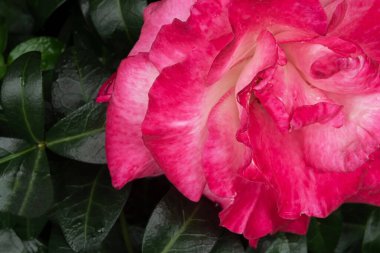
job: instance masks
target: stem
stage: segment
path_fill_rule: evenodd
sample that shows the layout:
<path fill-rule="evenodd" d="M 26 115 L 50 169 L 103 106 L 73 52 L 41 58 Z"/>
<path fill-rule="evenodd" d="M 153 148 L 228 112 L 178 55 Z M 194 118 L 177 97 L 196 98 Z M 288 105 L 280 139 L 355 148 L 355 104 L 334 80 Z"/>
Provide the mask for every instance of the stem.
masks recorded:
<path fill-rule="evenodd" d="M 128 227 L 125 216 L 124 211 L 123 209 L 119 217 L 119 222 L 120 222 L 123 239 L 128 253 L 134 253 L 133 247 L 132 244 L 129 233 L 128 228 Z"/>

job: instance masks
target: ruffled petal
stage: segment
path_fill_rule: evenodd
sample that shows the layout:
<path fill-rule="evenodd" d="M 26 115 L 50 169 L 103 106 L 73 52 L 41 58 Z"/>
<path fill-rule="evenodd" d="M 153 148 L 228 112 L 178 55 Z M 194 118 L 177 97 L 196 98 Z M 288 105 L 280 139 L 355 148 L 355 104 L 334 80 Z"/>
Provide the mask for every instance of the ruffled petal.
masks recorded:
<path fill-rule="evenodd" d="M 274 190 L 268 187 L 265 183 L 257 182 L 251 182 L 240 178 L 237 184 L 238 193 L 233 202 L 220 213 L 221 225 L 236 233 L 244 234 L 244 236 L 250 240 L 251 246 L 255 246 L 258 238 L 281 231 L 286 232 L 291 232 L 301 234 L 305 234 L 309 223 L 309 218 L 305 216 L 300 216 L 297 218 L 291 220 L 282 218 L 279 216 L 276 204 L 276 195 Z"/>
<path fill-rule="evenodd" d="M 110 99 L 112 95 L 116 78 L 117 74 L 117 72 L 116 72 L 110 76 L 106 81 L 106 82 L 102 84 L 101 88 L 99 90 L 96 100 L 97 103 L 104 103 L 109 102 Z"/>
<path fill-rule="evenodd" d="M 234 186 L 234 182 L 240 170 L 248 165 L 251 160 L 250 150 L 244 145 L 236 140 L 236 133 L 240 126 L 240 121 L 235 98 L 234 89 L 230 89 L 214 107 L 210 113 L 207 123 L 208 134 L 203 153 L 203 164 L 207 182 L 210 189 L 216 194 L 223 197 L 230 197 L 235 195 L 236 191 Z"/>
<path fill-rule="evenodd" d="M 134 55 L 140 52 L 148 52 L 151 48 L 152 44 L 155 40 L 158 33 L 163 26 L 172 23 L 176 19 L 184 21 L 190 16 L 190 11 L 196 0 L 162 0 L 157 2 L 151 3 L 144 11 L 144 24 L 142 28 L 140 37 L 138 41 L 130 53 L 130 55 Z"/>
<path fill-rule="evenodd" d="M 267 29 L 275 34 L 277 31 L 282 32 L 290 31 L 297 29 L 307 32 L 311 32 L 317 34 L 326 34 L 328 25 L 326 14 L 319 0 L 272 0 L 266 1 L 236 0 L 232 0 L 230 8 L 230 19 L 235 31 L 238 33 L 244 32 L 258 26 L 262 29 Z"/>
<path fill-rule="evenodd" d="M 213 60 L 220 49 L 221 44 L 226 45 L 230 40 L 230 27 L 226 26 L 228 22 L 226 8 L 217 1 L 201 1 L 193 7 L 191 16 L 186 23 L 176 22 L 162 29 L 154 45 L 155 49 L 150 52 L 150 57 L 158 68 L 169 63 L 181 62 L 163 69 L 149 93 L 149 108 L 142 127 L 145 143 L 168 178 L 182 193 L 190 199 L 196 201 L 201 197 L 206 183 L 202 162 L 202 151 L 207 135 L 206 124 L 209 113 L 213 107 L 220 99 L 233 85 L 241 68 L 233 68 L 219 81 L 211 85 L 206 84 L 205 78 Z M 159 41 L 166 41 L 165 48 L 161 48 Z M 184 31 L 188 35 L 176 37 L 179 34 L 184 34 Z M 170 39 L 175 34 L 175 40 Z M 166 50 L 171 47 L 175 50 Z M 210 16 L 210 11 L 215 14 Z M 176 45 L 180 45 L 176 51 Z"/>
<path fill-rule="evenodd" d="M 362 170 L 356 170 L 352 172 L 343 173 L 335 172 L 321 172 L 311 167 L 306 163 L 308 156 L 323 156 L 323 159 L 332 159 L 336 154 L 330 152 L 324 148 L 317 150 L 315 154 L 305 153 L 303 139 L 302 130 L 295 131 L 290 133 L 281 133 L 275 125 L 272 118 L 266 112 L 260 104 L 253 103 L 250 110 L 249 133 L 254 159 L 257 166 L 264 175 L 264 177 L 273 188 L 277 190 L 278 198 L 278 205 L 280 216 L 284 218 L 293 219 L 299 217 L 302 213 L 308 216 L 325 217 L 339 206 L 359 189 Z M 321 139 L 313 135 L 308 135 L 316 142 L 322 142 L 326 139 Z"/>
<path fill-rule="evenodd" d="M 335 36 L 358 44 L 368 56 L 375 60 L 380 61 L 380 42 L 378 38 L 380 37 L 380 25 L 378 21 L 380 18 L 380 2 L 376 0 L 344 0 L 336 8 L 330 24 L 329 31 L 330 36 Z"/>
<path fill-rule="evenodd" d="M 108 165 L 111 174 L 113 186 L 119 189 L 123 187 L 126 183 L 136 178 L 158 175 L 160 171 L 149 152 L 145 147 L 142 140 L 141 125 L 146 112 L 148 101 L 148 91 L 158 74 L 157 70 L 148 60 L 147 55 L 140 54 L 135 56 L 131 56 L 125 59 L 118 68 L 117 75 L 114 85 L 114 91 L 109 103 L 107 114 L 106 129 L 106 150 Z"/>
<path fill-rule="evenodd" d="M 342 94 L 353 94 L 366 93 L 375 91 L 379 91 L 380 83 L 379 64 L 363 53 L 362 49 L 351 43 L 334 37 L 318 39 L 300 45 L 299 43 L 291 43 L 283 46 L 289 58 L 303 73 L 307 81 L 314 86 L 324 91 Z"/>
<path fill-rule="evenodd" d="M 367 163 L 362 166 L 363 171 L 363 175 L 359 191 L 348 200 L 348 202 L 361 203 L 377 205 L 380 205 L 380 181 L 378 180 L 380 177 L 380 149 L 370 155 L 370 159 Z"/>

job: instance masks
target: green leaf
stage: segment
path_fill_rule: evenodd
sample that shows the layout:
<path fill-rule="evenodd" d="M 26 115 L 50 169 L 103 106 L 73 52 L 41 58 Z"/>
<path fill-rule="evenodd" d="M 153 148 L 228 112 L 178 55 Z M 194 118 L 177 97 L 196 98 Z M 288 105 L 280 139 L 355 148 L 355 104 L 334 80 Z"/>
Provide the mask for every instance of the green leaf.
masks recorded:
<path fill-rule="evenodd" d="M 25 250 L 25 253 L 48 253 L 47 248 L 42 242 L 36 239 L 30 239 L 32 240 L 23 241 L 24 246 Z"/>
<path fill-rule="evenodd" d="M 364 234 L 365 227 L 362 225 L 345 223 L 343 226 L 342 232 L 336 248 L 334 252 L 337 253 L 356 253 L 361 252 L 362 243 Z"/>
<path fill-rule="evenodd" d="M 89 163 L 99 164 L 106 163 L 104 145 L 105 134 L 104 132 L 105 116 L 106 106 L 101 104 L 90 102 L 62 119 L 47 132 L 47 137 L 46 144 L 48 148 L 58 154 L 72 159 Z"/>
<path fill-rule="evenodd" d="M 367 222 L 364 235 L 363 241 L 362 252 L 365 253 L 375 253 L 380 252 L 380 210 L 376 208 L 371 214 Z"/>
<path fill-rule="evenodd" d="M 143 241 L 143 253 L 191 252 L 202 252 L 206 253 L 211 251 L 218 239 L 221 231 L 218 225 L 218 218 L 216 210 L 210 201 L 203 199 L 197 203 L 191 202 L 172 189 L 158 204 L 151 217 L 146 228 Z"/>
<path fill-rule="evenodd" d="M 90 184 L 78 186 L 79 190 L 74 194 L 65 199 L 60 203 L 54 216 L 61 228 L 68 243 L 74 251 L 91 250 L 98 248 L 109 232 L 116 221 L 129 195 L 129 188 L 127 187 L 119 191 L 115 190 L 111 185 L 109 176 L 105 169 L 101 169 Z"/>
<path fill-rule="evenodd" d="M 0 211 L 7 212 L 17 215 L 29 217 L 36 217 L 45 213 L 52 203 L 52 187 L 49 168 L 45 152 L 43 148 L 37 149 L 37 146 L 27 147 L 23 141 L 7 138 L 0 138 Z"/>
<path fill-rule="evenodd" d="M 4 18 L 1 18 L 0 16 L 0 55 L 6 48 L 8 37 L 8 28 Z"/>
<path fill-rule="evenodd" d="M 0 231 L 0 252 L 9 253 L 25 253 L 25 249 L 23 244 L 21 240 L 12 229 L 3 229 L 1 230 Z"/>
<path fill-rule="evenodd" d="M 7 117 L 9 126 L 12 130 L 20 136 L 32 142 L 40 143 L 44 136 L 44 103 L 43 96 L 42 77 L 40 67 L 40 57 L 38 53 L 32 52 L 24 55 L 19 58 L 11 65 L 7 74 L 4 79 L 1 91 L 1 100 L 5 116 Z"/>
<path fill-rule="evenodd" d="M 10 0 L 0 1 L 0 15 L 6 22 L 8 24 L 9 32 L 13 34 L 23 34 L 21 35 L 29 34 L 33 31 L 34 21 L 33 16 L 28 13 L 27 7 L 24 1 Z"/>
<path fill-rule="evenodd" d="M 290 234 L 286 234 L 280 233 L 275 236 L 272 240 L 268 240 L 264 242 L 260 252 L 271 253 L 306 253 L 308 252 L 307 247 L 306 238 L 307 237 Z"/>
<path fill-rule="evenodd" d="M 47 222 L 47 217 L 43 216 L 35 218 L 34 219 L 16 216 L 11 217 L 13 224 L 12 228 L 23 241 L 32 241 L 39 236 L 39 235 L 43 229 Z"/>
<path fill-rule="evenodd" d="M 228 232 L 227 234 L 227 232 L 222 236 L 220 237 L 215 245 L 212 250 L 211 253 L 245 253 L 244 248 L 240 239 L 238 236 Z"/>
<path fill-rule="evenodd" d="M 52 231 L 49 242 L 49 252 L 56 253 L 75 253 L 75 251 L 73 251 L 67 243 L 61 231 L 56 227 L 55 226 L 52 230 Z"/>
<path fill-rule="evenodd" d="M 143 20 L 142 19 L 142 14 L 147 2 L 146 0 L 90 0 L 90 14 L 92 22 L 100 35 L 104 40 L 112 43 L 117 48 L 125 48 L 125 44 L 127 43 L 131 46 L 133 46 L 139 35 Z"/>
<path fill-rule="evenodd" d="M 19 57 L 28 52 L 37 51 L 41 53 L 41 66 L 42 70 L 48 70 L 53 69 L 58 61 L 60 56 L 64 50 L 64 46 L 62 42 L 55 38 L 49 37 L 34 37 L 17 45 L 10 53 L 8 59 L 8 63 L 12 63 L 14 61 Z"/>
<path fill-rule="evenodd" d="M 28 3 L 32 10 L 35 16 L 41 25 L 59 6 L 60 6 L 67 0 L 28 0 Z"/>
<path fill-rule="evenodd" d="M 58 70 L 58 79 L 53 83 L 52 92 L 52 102 L 55 110 L 61 113 L 68 114 L 84 104 L 89 102 L 94 99 L 101 84 L 106 80 L 108 73 L 103 70 L 98 60 L 87 51 L 79 50 L 72 48 L 65 52 Z"/>
<path fill-rule="evenodd" d="M 4 75 L 6 74 L 7 66 L 4 61 L 4 59 L 2 55 L 1 54 L 0 52 L 0 80 L 3 79 Z"/>
<path fill-rule="evenodd" d="M 324 219 L 312 219 L 309 229 L 307 237 L 308 244 L 308 248 L 310 252 L 318 253 L 322 251 L 326 253 L 334 252 L 340 236 L 342 228 L 342 218 L 339 212 L 335 212 L 328 217 Z"/>

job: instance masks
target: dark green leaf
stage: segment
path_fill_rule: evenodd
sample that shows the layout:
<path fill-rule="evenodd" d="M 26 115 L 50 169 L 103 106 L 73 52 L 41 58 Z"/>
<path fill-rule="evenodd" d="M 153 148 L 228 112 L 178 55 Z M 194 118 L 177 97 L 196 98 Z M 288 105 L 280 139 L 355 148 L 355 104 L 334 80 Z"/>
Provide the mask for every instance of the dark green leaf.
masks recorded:
<path fill-rule="evenodd" d="M 76 193 L 63 200 L 58 206 L 55 217 L 62 230 L 65 237 L 68 243 L 75 251 L 86 250 L 93 250 L 98 248 L 109 232 L 116 221 L 127 199 L 129 192 L 129 188 L 127 187 L 119 191 L 115 190 L 111 185 L 107 171 L 103 169 L 99 171 L 91 184 L 79 186 L 80 190 Z"/>
<path fill-rule="evenodd" d="M 238 236 L 231 233 L 225 233 L 224 235 L 220 237 L 215 245 L 212 250 L 211 253 L 245 253 L 244 248 L 240 239 Z"/>
<path fill-rule="evenodd" d="M 8 28 L 4 18 L 0 17 L 0 55 L 5 49 L 7 44 L 8 36 Z"/>
<path fill-rule="evenodd" d="M 363 253 L 376 253 L 380 252 L 380 210 L 378 209 L 372 212 L 367 222 L 364 235 L 362 250 Z"/>
<path fill-rule="evenodd" d="M 14 222 L 12 218 L 14 216 L 9 213 L 4 213 L 0 212 L 0 231 L 1 229 L 12 228 L 14 224 L 13 224 Z"/>
<path fill-rule="evenodd" d="M 73 251 L 67 243 L 62 233 L 59 229 L 60 228 L 55 227 L 52 231 L 49 242 L 49 252 L 56 253 L 75 253 L 75 251 Z"/>
<path fill-rule="evenodd" d="M 308 252 L 307 247 L 306 238 L 307 237 L 290 234 L 281 234 L 283 233 L 275 235 L 271 240 L 264 241 L 261 249 L 260 252 L 271 253 L 306 253 Z"/>
<path fill-rule="evenodd" d="M 139 35 L 142 23 L 142 12 L 147 3 L 147 0 L 90 0 L 90 16 L 95 27 L 102 38 L 106 41 L 111 42 L 114 46 L 117 42 L 116 48 L 125 48 L 125 44 L 128 43 L 131 47 L 135 42 Z"/>
<path fill-rule="evenodd" d="M 9 253 L 25 253 L 25 249 L 23 244 L 21 240 L 12 229 L 3 229 L 1 230 L 0 231 L 0 252 Z"/>
<path fill-rule="evenodd" d="M 0 54 L 0 81 L 3 78 L 6 73 L 7 67 L 7 66 L 4 61 L 4 59 L 1 53 Z"/>
<path fill-rule="evenodd" d="M 97 59 L 88 52 L 74 48 L 65 52 L 58 70 L 58 79 L 53 83 L 52 92 L 52 102 L 56 111 L 61 113 L 68 114 L 84 104 L 89 102 L 94 99 L 100 86 L 105 80 L 108 75 L 101 67 L 101 66 Z"/>
<path fill-rule="evenodd" d="M 28 0 L 29 5 L 33 11 L 33 12 L 40 24 L 42 24 L 54 11 L 56 9 L 63 4 L 66 0 Z"/>
<path fill-rule="evenodd" d="M 32 241 L 39 236 L 39 235 L 46 224 L 47 222 L 47 217 L 43 216 L 34 219 L 22 217 L 15 216 L 13 217 L 12 218 L 13 225 L 12 227 L 20 238 L 24 241 Z"/>
<path fill-rule="evenodd" d="M 335 212 L 328 217 L 324 219 L 314 219 L 311 221 L 307 237 L 308 244 L 308 248 L 310 252 L 318 253 L 322 251 L 326 253 L 333 252 L 338 242 L 340 235 L 342 227 L 342 218 L 340 212 Z"/>
<path fill-rule="evenodd" d="M 30 239 L 32 240 L 23 241 L 24 246 L 25 250 L 25 253 L 48 253 L 47 248 L 43 243 L 36 239 Z"/>
<path fill-rule="evenodd" d="M 19 57 L 24 54 L 28 52 L 37 51 L 41 53 L 41 66 L 42 70 L 48 70 L 53 69 L 64 49 L 64 44 L 57 39 L 50 37 L 35 37 L 23 42 L 14 48 L 10 53 L 8 59 L 8 63 L 12 63 L 14 61 Z"/>
<path fill-rule="evenodd" d="M 211 203 L 204 199 L 197 203 L 190 202 L 177 192 L 172 189 L 161 201 L 157 206 L 150 219 L 147 226 L 143 241 L 143 253 L 194 252 L 202 252 L 206 253 L 211 251 L 221 234 L 221 230 L 218 226 L 217 212 Z"/>
<path fill-rule="evenodd" d="M 13 34 L 29 34 L 32 32 L 34 24 L 34 20 L 31 14 L 28 12 L 27 7 L 24 1 L 10 0 L 2 0 L 0 3 L 0 15 L 6 22 L 8 24 L 9 32 Z"/>
<path fill-rule="evenodd" d="M 10 213 L 0 213 L 0 229 L 8 229 L 12 228 L 21 239 L 25 249 L 24 253 L 41 253 L 46 252 L 46 247 L 36 238 L 40 233 L 43 227 L 46 223 L 47 219 L 42 217 L 42 218 L 33 219 L 25 218 L 9 214 Z M 5 220 L 5 222 L 2 221 Z"/>
<path fill-rule="evenodd" d="M 44 103 L 43 96 L 42 77 L 40 67 L 40 57 L 38 53 L 32 52 L 24 55 L 19 58 L 11 65 L 7 74 L 4 79 L 1 91 L 1 100 L 5 116 L 7 117 L 9 126 L 16 133 L 20 136 L 32 142 L 40 143 L 44 136 Z"/>
<path fill-rule="evenodd" d="M 52 203 L 52 187 L 49 168 L 47 161 L 45 152 L 43 148 L 37 150 L 35 146 L 24 148 L 25 144 L 22 141 L 8 138 L 0 138 L 0 146 L 0 211 L 14 213 L 12 214 L 30 217 L 35 217 L 45 213 Z"/>
<path fill-rule="evenodd" d="M 342 232 L 336 248 L 334 252 L 337 253 L 356 253 L 361 252 L 361 248 L 364 234 L 365 227 L 362 225 L 355 224 L 351 224 L 345 223 L 347 224 L 343 224 Z"/>
<path fill-rule="evenodd" d="M 90 102 L 67 116 L 60 121 L 47 132 L 47 147 L 51 150 L 60 155 L 76 160 L 91 163 L 99 164 L 106 163 L 104 145 L 104 140 L 105 136 L 104 131 L 106 105 L 98 104 Z"/>

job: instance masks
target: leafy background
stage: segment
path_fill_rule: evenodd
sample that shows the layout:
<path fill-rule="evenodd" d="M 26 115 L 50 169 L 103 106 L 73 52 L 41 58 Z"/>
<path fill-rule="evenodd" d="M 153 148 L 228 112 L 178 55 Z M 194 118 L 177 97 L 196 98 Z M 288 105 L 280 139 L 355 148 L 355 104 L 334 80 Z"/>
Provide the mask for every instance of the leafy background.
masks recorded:
<path fill-rule="evenodd" d="M 119 191 L 112 189 L 106 166 L 104 147 L 104 126 L 106 105 L 94 104 L 94 98 L 99 87 L 116 68 L 121 59 L 126 56 L 138 37 L 142 22 L 142 10 L 149 3 L 145 0 L 0 0 L 0 94 L 0 253 L 70 253 L 75 252 L 108 253 L 138 252 L 151 253 L 185 252 L 214 253 L 241 253 L 268 252 L 301 253 L 380 252 L 380 209 L 363 205 L 345 205 L 326 219 L 313 219 L 307 237 L 282 233 L 264 238 L 256 249 L 249 248 L 243 237 L 233 234 L 218 226 L 218 206 L 204 199 L 197 203 L 187 202 L 163 177 L 138 180 Z"/>

